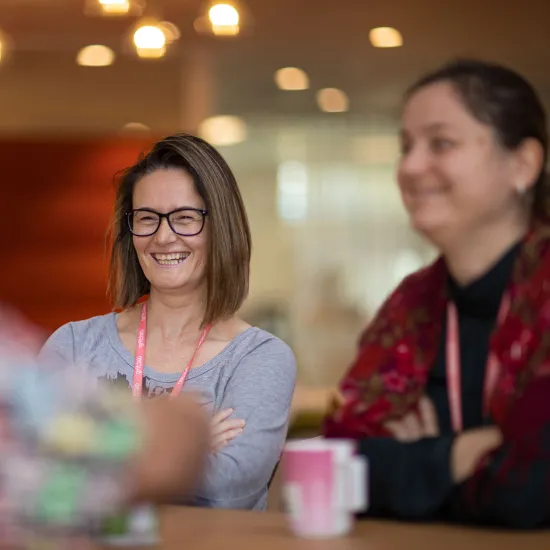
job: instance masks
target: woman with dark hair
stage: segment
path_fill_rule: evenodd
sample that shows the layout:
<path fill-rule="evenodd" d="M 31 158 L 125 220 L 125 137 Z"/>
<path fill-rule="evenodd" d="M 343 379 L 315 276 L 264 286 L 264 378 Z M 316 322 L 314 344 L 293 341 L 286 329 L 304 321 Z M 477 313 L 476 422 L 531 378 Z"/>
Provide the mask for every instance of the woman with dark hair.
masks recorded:
<path fill-rule="evenodd" d="M 110 287 L 116 307 L 123 311 L 61 326 L 48 340 L 41 354 L 62 363 L 83 364 L 100 379 L 119 382 L 137 397 L 168 394 L 175 398 L 184 388 L 200 396 L 213 415 L 212 451 L 203 481 L 192 502 L 197 505 L 223 508 L 266 509 L 267 486 L 284 445 L 296 373 L 295 359 L 289 347 L 271 334 L 247 324 L 236 315 L 248 292 L 251 239 L 246 213 L 234 175 L 220 154 L 206 142 L 193 136 L 182 134 L 163 139 L 123 175 L 117 192 L 112 246 Z"/>
<path fill-rule="evenodd" d="M 528 528 L 550 522 L 550 232 L 545 171 L 548 141 L 545 110 L 531 85 L 517 73 L 496 64 L 460 59 L 422 78 L 407 91 L 403 110 L 401 136 L 402 152 L 397 175 L 402 198 L 413 227 L 437 248 L 441 257 L 428 267 L 406 278 L 387 300 L 361 338 L 358 356 L 339 386 L 345 400 L 325 421 L 325 436 L 346 437 L 358 439 L 360 450 L 371 462 L 371 514 L 400 518 L 450 520 Z"/>

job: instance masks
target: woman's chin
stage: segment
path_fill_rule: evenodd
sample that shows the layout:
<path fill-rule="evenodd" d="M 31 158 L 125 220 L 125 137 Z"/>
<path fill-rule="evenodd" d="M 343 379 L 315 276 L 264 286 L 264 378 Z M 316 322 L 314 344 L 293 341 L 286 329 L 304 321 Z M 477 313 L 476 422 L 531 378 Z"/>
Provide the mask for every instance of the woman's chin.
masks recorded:
<path fill-rule="evenodd" d="M 410 223 L 413 229 L 429 240 L 437 242 L 439 236 L 449 230 L 450 226 L 448 219 L 438 214 L 433 214 L 429 215 L 410 215 Z"/>
<path fill-rule="evenodd" d="M 171 294 L 179 292 L 185 292 L 193 287 L 188 279 L 183 280 L 156 280 L 150 281 L 151 287 L 155 292 L 160 293 Z"/>
<path fill-rule="evenodd" d="M 201 283 L 201 279 L 198 280 L 193 277 L 176 277 L 172 278 L 164 277 L 154 277 L 149 279 L 152 290 L 157 293 L 170 295 L 179 294 L 188 294 L 196 291 L 200 291 Z"/>

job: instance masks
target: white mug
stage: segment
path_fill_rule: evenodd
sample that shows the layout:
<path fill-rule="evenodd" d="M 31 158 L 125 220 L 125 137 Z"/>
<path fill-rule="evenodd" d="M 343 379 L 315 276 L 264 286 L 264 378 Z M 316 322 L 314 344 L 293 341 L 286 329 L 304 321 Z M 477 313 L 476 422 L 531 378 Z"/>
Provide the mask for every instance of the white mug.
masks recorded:
<path fill-rule="evenodd" d="M 342 536 L 350 532 L 353 526 L 356 512 L 364 511 L 368 508 L 367 467 L 367 459 L 356 455 L 356 442 L 349 440 L 315 438 L 291 441 L 286 444 L 281 462 L 283 486 L 283 494 L 292 531 L 299 536 L 322 538 Z"/>

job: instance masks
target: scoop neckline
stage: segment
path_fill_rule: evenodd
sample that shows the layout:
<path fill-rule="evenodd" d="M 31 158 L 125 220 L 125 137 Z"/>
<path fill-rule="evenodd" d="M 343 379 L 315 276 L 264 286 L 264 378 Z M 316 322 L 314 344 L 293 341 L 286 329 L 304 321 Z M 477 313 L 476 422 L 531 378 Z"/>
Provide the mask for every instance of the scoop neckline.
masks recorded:
<path fill-rule="evenodd" d="M 188 381 L 197 378 L 219 365 L 234 348 L 251 333 L 259 330 L 255 327 L 251 326 L 236 336 L 215 356 L 203 364 L 190 370 L 188 376 Z M 109 339 L 111 346 L 124 361 L 134 370 L 134 355 L 125 346 L 120 338 L 117 325 L 118 313 L 113 311 L 110 316 Z M 144 376 L 158 382 L 175 383 L 179 378 L 181 372 L 169 373 L 162 373 L 147 365 L 144 365 Z"/>

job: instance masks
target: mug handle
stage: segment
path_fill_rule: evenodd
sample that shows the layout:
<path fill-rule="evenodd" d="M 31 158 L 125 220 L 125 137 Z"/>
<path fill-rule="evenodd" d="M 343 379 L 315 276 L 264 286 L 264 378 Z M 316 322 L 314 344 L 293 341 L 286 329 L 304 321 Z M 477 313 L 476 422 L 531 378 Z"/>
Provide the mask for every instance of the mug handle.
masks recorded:
<path fill-rule="evenodd" d="M 368 479 L 368 463 L 366 457 L 360 456 L 353 456 L 350 460 L 348 472 L 349 472 L 349 495 L 348 506 L 350 511 L 355 512 L 365 512 L 368 508 L 368 491 L 367 487 Z"/>

